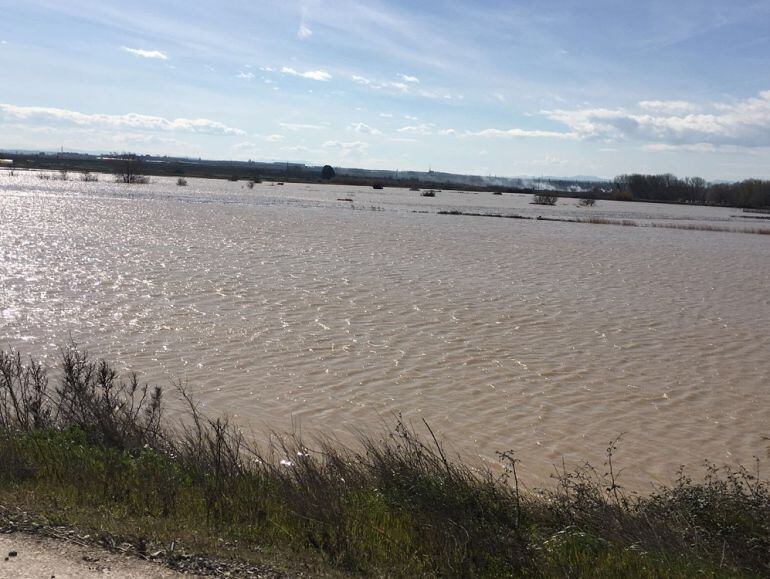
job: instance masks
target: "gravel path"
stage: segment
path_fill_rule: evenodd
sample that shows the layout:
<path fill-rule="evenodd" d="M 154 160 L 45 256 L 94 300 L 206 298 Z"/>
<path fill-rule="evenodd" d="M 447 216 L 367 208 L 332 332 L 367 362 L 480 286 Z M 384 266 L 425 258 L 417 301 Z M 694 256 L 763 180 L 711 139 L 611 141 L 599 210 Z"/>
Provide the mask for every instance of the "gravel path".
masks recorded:
<path fill-rule="evenodd" d="M 134 557 L 112 553 L 94 546 L 82 546 L 45 537 L 32 536 L 21 533 L 0 535 L 0 578 L 23 578 L 48 579 L 112 577 L 133 578 L 160 578 L 183 577 L 179 573 L 149 562 L 143 561 Z"/>

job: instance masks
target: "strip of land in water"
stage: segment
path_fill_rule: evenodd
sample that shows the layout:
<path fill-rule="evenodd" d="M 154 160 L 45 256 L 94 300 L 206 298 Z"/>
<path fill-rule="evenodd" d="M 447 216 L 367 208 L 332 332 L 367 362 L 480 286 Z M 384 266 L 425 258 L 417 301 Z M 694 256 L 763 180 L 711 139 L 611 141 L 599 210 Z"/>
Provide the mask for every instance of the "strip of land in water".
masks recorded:
<path fill-rule="evenodd" d="M 538 216 L 534 217 L 517 214 L 504 214 L 468 212 L 457 210 L 444 210 L 436 212 L 440 215 L 462 216 L 530 220 L 570 223 L 577 223 L 610 225 L 651 227 L 658 228 L 703 231 L 741 233 L 770 235 L 770 228 L 755 228 L 726 226 L 703 224 L 686 224 L 651 222 L 642 222 L 626 219 L 622 220 L 597 217 L 575 218 L 548 217 Z"/>

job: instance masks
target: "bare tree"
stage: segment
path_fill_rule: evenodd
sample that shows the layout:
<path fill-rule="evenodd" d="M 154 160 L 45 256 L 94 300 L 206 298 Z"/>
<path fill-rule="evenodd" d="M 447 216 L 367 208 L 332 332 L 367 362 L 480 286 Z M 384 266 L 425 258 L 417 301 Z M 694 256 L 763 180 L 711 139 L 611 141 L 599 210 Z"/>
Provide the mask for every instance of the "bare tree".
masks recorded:
<path fill-rule="evenodd" d="M 141 166 L 141 161 L 136 155 L 127 153 L 115 159 L 117 161 L 114 172 L 116 177 L 116 181 L 128 184 L 145 184 L 150 181 L 147 177 L 139 173 Z"/>

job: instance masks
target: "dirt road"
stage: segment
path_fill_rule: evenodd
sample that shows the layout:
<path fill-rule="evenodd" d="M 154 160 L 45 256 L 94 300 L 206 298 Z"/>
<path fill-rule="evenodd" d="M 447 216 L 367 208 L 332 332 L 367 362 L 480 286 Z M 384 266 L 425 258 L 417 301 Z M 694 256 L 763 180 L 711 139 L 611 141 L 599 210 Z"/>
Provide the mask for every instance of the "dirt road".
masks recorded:
<path fill-rule="evenodd" d="M 90 546 L 84 546 L 43 537 L 37 537 L 20 533 L 0 534 L 0 578 L 66 579 L 80 579 L 114 577 L 134 579 L 183 577 L 180 574 L 155 564 Z"/>

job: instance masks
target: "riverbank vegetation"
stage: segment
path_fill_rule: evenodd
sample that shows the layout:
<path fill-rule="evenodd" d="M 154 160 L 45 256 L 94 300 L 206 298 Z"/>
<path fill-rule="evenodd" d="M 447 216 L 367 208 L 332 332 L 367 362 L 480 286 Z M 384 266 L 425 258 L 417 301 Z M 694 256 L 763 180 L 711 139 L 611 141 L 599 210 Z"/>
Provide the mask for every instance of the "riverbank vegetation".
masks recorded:
<path fill-rule="evenodd" d="M 13 351 L 0 352 L 0 505 L 0 519 L 10 512 L 32 512 L 39 526 L 69 524 L 110 544 L 137 544 L 136 552 L 174 566 L 178 552 L 289 565 L 301 561 L 316 574 L 495 576 L 760 576 L 770 574 L 770 488 L 757 472 L 710 465 L 706 479 L 695 481 L 682 472 L 674 485 L 643 496 L 624 492 L 618 477 L 618 443 L 610 443 L 604 467 L 559 472 L 551 489 L 536 491 L 519 488 L 520 464 L 512 451 L 498 454 L 504 469 L 497 475 L 449 458 L 427 424 L 412 426 L 397 418 L 392 430 L 381 435 L 362 434 L 355 450 L 328 440 L 306 441 L 297 436 L 274 436 L 262 446 L 251 442 L 226 418 L 205 416 L 188 390 L 180 386 L 174 390 L 189 411 L 179 425 L 166 421 L 164 390 L 142 384 L 136 375 L 119 376 L 113 366 L 71 346 L 62 349 L 58 368 L 50 369 Z"/>

